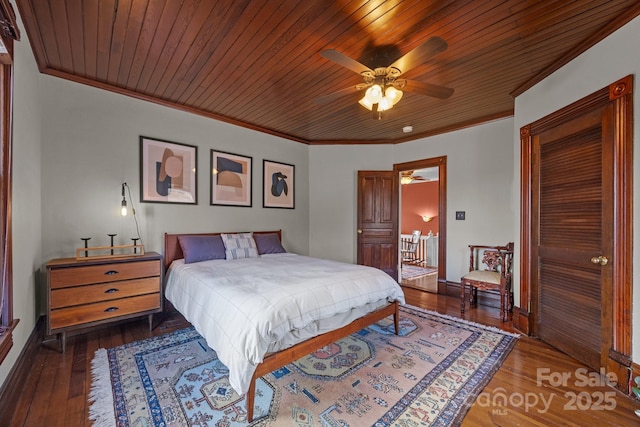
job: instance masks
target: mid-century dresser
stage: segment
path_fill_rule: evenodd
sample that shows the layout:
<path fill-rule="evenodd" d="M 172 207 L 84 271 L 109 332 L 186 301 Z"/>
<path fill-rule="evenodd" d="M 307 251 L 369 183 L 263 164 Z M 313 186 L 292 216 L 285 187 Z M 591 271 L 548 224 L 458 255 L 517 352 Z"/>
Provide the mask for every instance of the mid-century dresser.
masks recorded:
<path fill-rule="evenodd" d="M 59 334 L 61 341 L 61 350 L 65 351 L 66 333 L 76 329 L 147 315 L 149 316 L 149 328 L 153 328 L 153 314 L 162 311 L 163 290 L 162 285 L 162 269 L 161 254 L 150 252 L 143 255 L 115 258 L 85 260 L 73 258 L 64 258 L 51 260 L 46 264 L 47 278 L 47 335 Z"/>

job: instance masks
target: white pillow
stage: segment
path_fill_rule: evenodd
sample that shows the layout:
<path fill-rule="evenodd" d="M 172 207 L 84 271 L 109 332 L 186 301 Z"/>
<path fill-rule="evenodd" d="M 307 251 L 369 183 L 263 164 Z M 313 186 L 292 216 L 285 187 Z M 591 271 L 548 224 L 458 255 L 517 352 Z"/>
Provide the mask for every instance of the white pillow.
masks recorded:
<path fill-rule="evenodd" d="M 230 234 L 222 233 L 221 235 L 225 248 L 226 259 L 256 258 L 259 256 L 256 244 L 254 239 L 252 233 L 236 233 Z"/>

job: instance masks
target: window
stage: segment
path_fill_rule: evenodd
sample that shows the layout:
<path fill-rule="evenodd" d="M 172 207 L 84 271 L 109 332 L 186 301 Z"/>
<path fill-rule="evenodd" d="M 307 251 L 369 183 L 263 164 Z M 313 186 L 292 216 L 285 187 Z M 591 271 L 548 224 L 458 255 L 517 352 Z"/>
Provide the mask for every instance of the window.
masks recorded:
<path fill-rule="evenodd" d="M 17 322 L 13 317 L 12 278 L 12 247 L 11 224 L 11 199 L 12 175 L 11 168 L 12 164 L 11 157 L 12 133 L 11 127 L 12 109 L 12 77 L 13 41 L 19 39 L 15 16 L 8 0 L 0 0 L 0 364 L 4 359 L 13 345 L 12 332 Z"/>

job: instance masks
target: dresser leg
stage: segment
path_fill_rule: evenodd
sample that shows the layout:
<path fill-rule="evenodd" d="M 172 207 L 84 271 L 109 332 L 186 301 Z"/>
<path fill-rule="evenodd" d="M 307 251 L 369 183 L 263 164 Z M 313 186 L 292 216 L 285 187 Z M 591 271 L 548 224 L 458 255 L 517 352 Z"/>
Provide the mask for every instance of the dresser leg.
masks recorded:
<path fill-rule="evenodd" d="M 66 332 L 62 332 L 60 335 L 61 351 L 64 355 L 66 348 Z"/>
<path fill-rule="evenodd" d="M 153 314 L 149 314 L 148 316 L 149 326 L 149 331 L 151 332 L 153 329 Z"/>

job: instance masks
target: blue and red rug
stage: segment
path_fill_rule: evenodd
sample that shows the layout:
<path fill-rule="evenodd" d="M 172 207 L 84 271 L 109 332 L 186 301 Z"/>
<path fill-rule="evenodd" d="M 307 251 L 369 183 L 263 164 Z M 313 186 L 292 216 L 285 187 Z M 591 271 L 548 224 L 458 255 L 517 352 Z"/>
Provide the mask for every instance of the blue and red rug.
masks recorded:
<path fill-rule="evenodd" d="M 259 379 L 257 383 L 253 426 L 414 426 L 458 426 L 468 409 L 499 367 L 515 344 L 516 335 L 404 305 L 401 309 L 401 336 L 394 335 L 391 317 L 298 360 Z M 93 375 L 90 416 L 96 426 L 243 426 L 247 425 L 245 400 L 229 386 L 226 368 L 192 327 L 183 330 L 114 348 L 98 350 L 92 364 Z"/>

